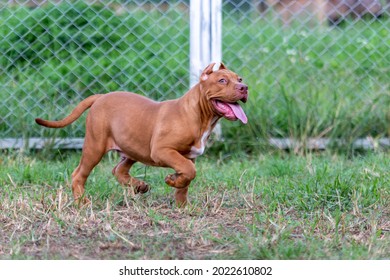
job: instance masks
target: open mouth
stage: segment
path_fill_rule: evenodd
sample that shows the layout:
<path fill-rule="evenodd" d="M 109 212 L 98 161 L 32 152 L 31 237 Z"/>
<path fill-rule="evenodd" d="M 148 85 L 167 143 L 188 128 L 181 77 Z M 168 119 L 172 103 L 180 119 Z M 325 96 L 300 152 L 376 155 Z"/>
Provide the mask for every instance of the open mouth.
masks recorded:
<path fill-rule="evenodd" d="M 215 99 L 212 99 L 211 101 L 213 105 L 217 112 L 227 119 L 233 121 L 239 119 L 242 123 L 246 124 L 248 120 L 246 115 L 242 108 L 237 102 L 233 103 L 230 103 Z"/>

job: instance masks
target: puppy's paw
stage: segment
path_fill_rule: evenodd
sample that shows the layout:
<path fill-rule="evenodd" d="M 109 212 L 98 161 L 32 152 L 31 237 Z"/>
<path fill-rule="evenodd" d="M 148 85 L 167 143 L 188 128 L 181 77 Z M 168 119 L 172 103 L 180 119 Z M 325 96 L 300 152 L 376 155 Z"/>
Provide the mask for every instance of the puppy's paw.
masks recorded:
<path fill-rule="evenodd" d="M 176 187 L 175 183 L 177 178 L 177 175 L 175 174 L 169 174 L 171 175 L 167 175 L 165 179 L 165 183 L 172 187 Z"/>
<path fill-rule="evenodd" d="M 149 191 L 150 190 L 150 186 L 144 182 L 143 181 L 139 181 L 137 185 L 134 186 L 134 189 L 135 193 L 145 193 Z"/>

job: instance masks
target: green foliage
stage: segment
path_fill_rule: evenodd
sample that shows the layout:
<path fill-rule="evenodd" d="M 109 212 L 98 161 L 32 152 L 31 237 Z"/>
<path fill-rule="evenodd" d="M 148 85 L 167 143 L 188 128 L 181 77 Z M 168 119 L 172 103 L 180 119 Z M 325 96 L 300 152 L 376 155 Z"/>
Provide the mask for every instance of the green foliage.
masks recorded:
<path fill-rule="evenodd" d="M 334 28 L 299 26 L 284 30 L 279 26 L 272 24 L 270 19 L 259 19 L 255 13 L 245 18 L 229 15 L 224 16 L 224 57 L 229 59 L 229 67 L 240 72 L 249 87 L 249 103 L 243 106 L 248 115 L 248 124 L 245 128 L 225 122 L 227 139 L 232 139 L 230 148 L 239 147 L 239 149 L 264 145 L 258 139 L 270 137 L 295 138 L 304 142 L 311 137 L 327 137 L 331 139 L 343 139 L 350 145 L 355 139 L 368 136 L 377 137 L 388 137 L 390 132 L 390 99 L 389 68 L 390 58 L 388 50 L 390 43 L 389 18 L 376 21 L 360 21 L 348 22 L 344 28 Z"/>
<path fill-rule="evenodd" d="M 158 100 L 177 97 L 184 93 L 188 87 L 188 27 L 187 20 L 180 11 L 172 9 L 164 13 L 157 10 L 134 9 L 131 13 L 125 12 L 118 12 L 113 8 L 96 4 L 87 4 L 84 0 L 71 3 L 48 4 L 32 10 L 22 6 L 14 6 L 0 10 L 0 84 L 3 90 L 0 94 L 0 112 L 5 121 L 0 123 L 0 132 L 7 137 L 50 136 L 75 137 L 84 135 L 82 121 L 78 125 L 59 131 L 50 131 L 37 127 L 32 120 L 36 117 L 59 118 L 72 109 L 77 102 L 92 94 L 123 90 L 137 92 Z"/>
<path fill-rule="evenodd" d="M 3 55 L 0 59 L 1 70 L 8 74 L 18 72 L 13 77 L 20 82 L 25 82 L 26 77 L 36 77 L 42 81 L 47 81 L 48 86 L 53 85 L 57 88 L 45 92 L 45 97 L 50 99 L 56 96 L 58 92 L 65 93 L 69 98 L 80 95 L 85 97 L 91 94 L 117 90 L 130 90 L 141 89 L 146 92 L 154 91 L 156 79 L 160 84 L 160 90 L 165 91 L 172 96 L 177 96 L 172 90 L 176 84 L 178 91 L 184 91 L 186 84 L 176 80 L 189 80 L 186 76 L 187 70 L 186 65 L 181 66 L 178 62 L 184 60 L 184 50 L 172 59 L 169 54 L 176 52 L 179 46 L 188 46 L 186 28 L 181 35 L 172 34 L 176 31 L 163 22 L 157 28 L 154 24 L 155 19 L 163 15 L 157 12 L 149 14 L 145 11 L 140 10 L 130 14 L 119 15 L 114 10 L 98 4 L 88 4 L 82 0 L 75 3 L 63 3 L 55 5 L 46 5 L 42 8 L 30 10 L 22 6 L 2 11 L 0 26 L 2 42 L 0 46 L 0 51 Z M 168 77 L 164 83 L 160 82 L 161 76 L 154 77 L 160 72 L 175 78 Z M 173 12 L 166 17 L 177 18 L 180 14 Z M 176 38 L 176 42 L 169 42 L 172 37 Z M 168 53 L 162 52 L 163 47 L 167 49 Z M 153 77 L 150 82 L 148 76 Z"/>
<path fill-rule="evenodd" d="M 115 15 L 113 11 L 104 8 L 104 6 L 90 5 L 80 1 L 72 5 L 67 4 L 57 5 L 49 5 L 41 9 L 28 10 L 27 8 L 20 7 L 15 11 L 11 9 L 3 11 L 3 17 L 10 16 L 10 21 L 5 22 L 2 29 L 3 37 L 7 37 L 7 44 L 2 44 L 0 49 L 4 55 L 2 59 L 2 66 L 8 70 L 9 67 L 23 66 L 27 64 L 37 67 L 45 64 L 48 59 L 58 59 L 57 63 L 72 56 L 80 58 L 92 51 L 102 50 L 109 50 L 113 46 L 108 43 L 117 44 L 123 34 L 113 33 L 122 22 Z M 9 15 L 13 12 L 13 16 Z"/>
<path fill-rule="evenodd" d="M 48 4 L 36 9 L 15 6 L 0 10 L 0 101 L 1 116 L 5 121 L 0 122 L 0 132 L 7 137 L 38 136 L 82 137 L 84 133 L 81 121 L 71 127 L 54 131 L 37 127 L 32 120 L 36 117 L 60 119 L 82 99 L 92 94 L 120 90 L 132 91 L 160 100 L 176 98 L 188 90 L 189 48 L 189 14 L 172 4 L 165 12 L 158 9 L 131 6 L 127 11 L 117 11 L 114 7 L 78 1 L 73 3 Z M 389 57 L 390 33 L 388 27 L 389 20 L 349 22 L 341 29 L 310 28 L 284 30 L 254 12 L 246 11 L 247 17 L 232 12 L 231 8 L 224 8 L 223 59 L 227 66 L 241 75 L 249 86 L 249 101 L 243 106 L 249 120 L 247 126 L 222 120 L 225 142 L 215 148 L 224 151 L 233 149 L 251 151 L 265 146 L 261 140 L 270 137 L 293 137 L 304 142 L 311 137 L 343 138 L 349 145 L 358 137 L 388 137 L 390 132 Z"/>

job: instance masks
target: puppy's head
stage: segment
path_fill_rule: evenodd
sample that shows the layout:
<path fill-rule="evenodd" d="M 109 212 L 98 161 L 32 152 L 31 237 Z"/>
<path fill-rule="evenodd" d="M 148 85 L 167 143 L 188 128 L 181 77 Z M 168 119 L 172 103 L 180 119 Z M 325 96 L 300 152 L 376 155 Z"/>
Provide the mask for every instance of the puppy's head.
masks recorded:
<path fill-rule="evenodd" d="M 217 71 L 213 71 L 214 63 L 212 63 L 203 70 L 200 79 L 200 84 L 202 89 L 205 93 L 212 109 L 215 114 L 229 120 L 234 121 L 238 119 L 245 124 L 247 123 L 247 118 L 243 110 L 238 102 L 240 101 L 244 103 L 248 100 L 248 86 L 242 82 L 242 78 L 235 73 L 226 68 L 226 66 L 222 63 Z"/>

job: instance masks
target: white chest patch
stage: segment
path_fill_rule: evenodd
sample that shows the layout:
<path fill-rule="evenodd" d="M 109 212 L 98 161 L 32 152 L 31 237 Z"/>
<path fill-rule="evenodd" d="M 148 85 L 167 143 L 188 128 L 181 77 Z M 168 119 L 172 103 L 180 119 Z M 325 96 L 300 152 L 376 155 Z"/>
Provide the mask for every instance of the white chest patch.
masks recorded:
<path fill-rule="evenodd" d="M 187 158 L 194 159 L 203 154 L 204 152 L 207 140 L 210 134 L 210 131 L 208 130 L 204 132 L 200 140 L 200 147 L 192 146 L 190 152 L 187 156 Z"/>

